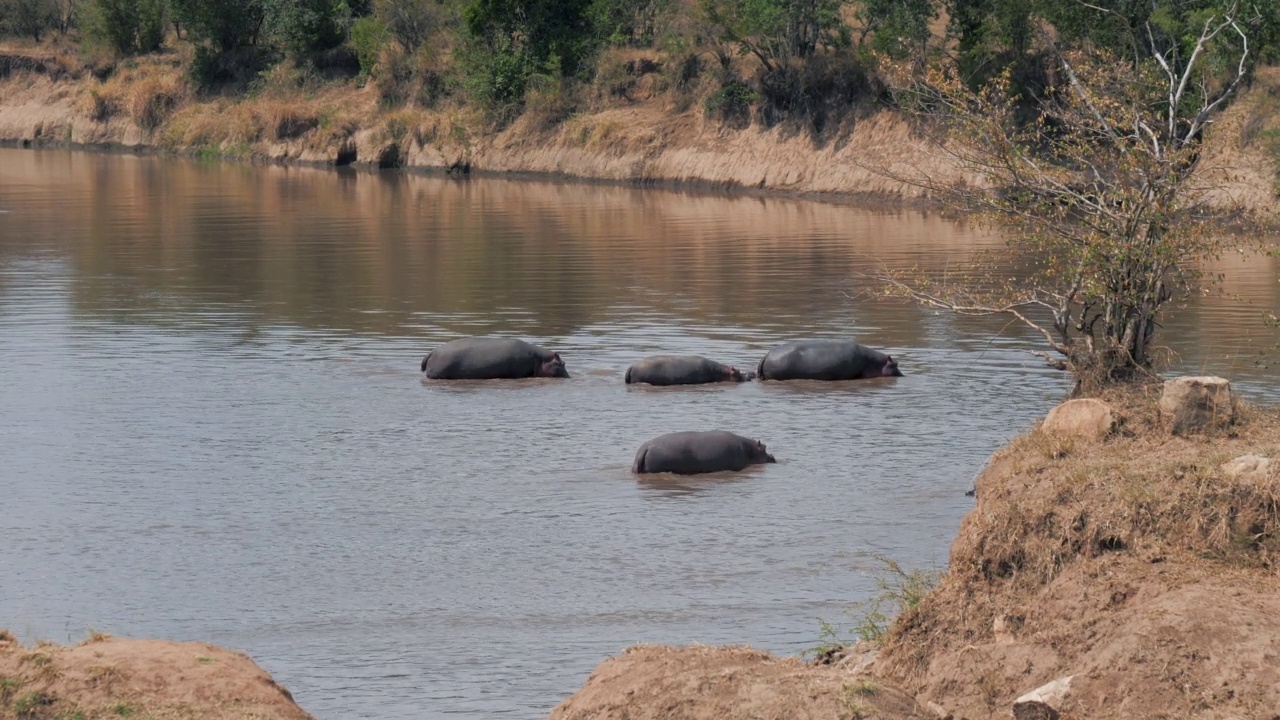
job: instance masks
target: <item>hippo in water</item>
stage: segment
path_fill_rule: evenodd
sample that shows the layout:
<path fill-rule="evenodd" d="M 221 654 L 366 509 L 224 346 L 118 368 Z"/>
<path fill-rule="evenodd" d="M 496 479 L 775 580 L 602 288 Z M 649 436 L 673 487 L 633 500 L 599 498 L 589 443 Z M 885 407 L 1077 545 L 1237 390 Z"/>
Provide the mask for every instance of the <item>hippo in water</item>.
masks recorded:
<path fill-rule="evenodd" d="M 847 340 L 808 340 L 786 343 L 773 347 L 759 363 L 757 373 L 759 380 L 784 380 L 805 379 L 834 381 L 903 376 L 897 363 L 891 356 Z"/>
<path fill-rule="evenodd" d="M 659 355 L 650 357 L 632 364 L 626 372 L 624 380 L 628 384 L 646 383 L 657 386 L 712 383 L 725 381 L 740 382 L 747 381 L 755 377 L 750 373 L 744 373 L 731 366 L 727 366 L 700 356 Z"/>
<path fill-rule="evenodd" d="M 433 350 L 422 360 L 421 369 L 431 379 L 503 379 L 537 377 L 569 378 L 564 362 L 557 353 L 515 338 L 474 337 L 455 340 Z"/>
<path fill-rule="evenodd" d="M 739 471 L 751 465 L 776 462 L 775 458 L 768 453 L 763 442 L 725 431 L 690 432 L 671 433 L 652 439 L 639 448 L 631 469 L 636 474 L 656 473 L 696 474 L 723 471 Z"/>

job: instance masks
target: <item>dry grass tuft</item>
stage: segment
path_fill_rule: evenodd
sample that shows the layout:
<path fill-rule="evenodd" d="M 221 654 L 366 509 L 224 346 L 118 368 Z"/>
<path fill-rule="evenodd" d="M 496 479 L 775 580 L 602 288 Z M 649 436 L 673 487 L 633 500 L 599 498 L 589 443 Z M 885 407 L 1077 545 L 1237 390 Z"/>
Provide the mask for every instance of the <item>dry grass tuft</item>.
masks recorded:
<path fill-rule="evenodd" d="M 129 115 L 138 126 L 148 131 L 156 130 L 170 115 L 189 92 L 185 82 L 179 78 L 156 76 L 152 75 L 133 84 L 127 107 Z"/>
<path fill-rule="evenodd" d="M 264 137 L 275 142 L 298 138 L 315 129 L 319 126 L 321 119 L 319 111 L 312 105 L 303 101 L 267 100 L 254 103 L 253 114 Z"/>

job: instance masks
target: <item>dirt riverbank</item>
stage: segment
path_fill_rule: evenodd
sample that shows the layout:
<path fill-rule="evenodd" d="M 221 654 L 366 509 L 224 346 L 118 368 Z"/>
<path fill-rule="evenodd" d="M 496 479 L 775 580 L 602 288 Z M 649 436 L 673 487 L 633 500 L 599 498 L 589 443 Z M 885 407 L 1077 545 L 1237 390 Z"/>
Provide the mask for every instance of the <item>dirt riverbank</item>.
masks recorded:
<path fill-rule="evenodd" d="M 62 646 L 46 643 L 23 647 L 6 632 L 0 630 L 0 720 L 94 720 L 102 718 L 138 717 L 154 720 L 226 720 L 252 718 L 279 720 L 312 720 L 312 716 L 295 704 L 290 694 L 245 655 L 202 643 L 116 638 L 95 634 L 78 646 Z"/>
<path fill-rule="evenodd" d="M 742 648 L 633 648 L 599 666 L 579 692 L 552 712 L 553 720 L 812 718 L 1008 718 L 1020 696 L 1059 680 L 1068 690 L 1051 699 L 1052 714 L 1042 707 L 1021 706 L 1017 718 L 1272 718 L 1280 702 L 1280 459 L 1280 411 L 1242 407 L 1235 424 L 1203 435 L 1173 436 L 1158 414 L 1154 396 L 1112 398 L 1120 428 L 1100 442 L 1035 429 L 995 455 L 976 483 L 977 501 L 952 546 L 949 569 L 935 588 L 894 623 L 880 648 L 863 645 L 812 664 Z"/>
<path fill-rule="evenodd" d="M 870 102 L 818 137 L 786 126 L 734 128 L 654 86 L 658 58 L 636 58 L 624 91 L 592 111 L 555 119 L 529 111 L 498 132 L 465 108 L 384 108 L 373 87 L 359 88 L 349 82 L 316 83 L 286 75 L 267 79 L 255 93 L 228 97 L 199 95 L 188 80 L 189 58 L 177 50 L 128 61 L 102 81 L 72 53 L 40 48 L 0 48 L 0 142 L 23 146 L 127 149 L 281 163 L 547 175 L 641 184 L 682 185 L 897 202 L 922 200 L 922 190 L 875 174 L 868 163 L 968 183 L 978 182 L 914 139 L 907 123 L 895 112 Z M 1215 128 L 1207 158 L 1232 172 L 1217 192 L 1221 201 L 1274 210 L 1280 130 L 1280 70 L 1269 67 Z"/>

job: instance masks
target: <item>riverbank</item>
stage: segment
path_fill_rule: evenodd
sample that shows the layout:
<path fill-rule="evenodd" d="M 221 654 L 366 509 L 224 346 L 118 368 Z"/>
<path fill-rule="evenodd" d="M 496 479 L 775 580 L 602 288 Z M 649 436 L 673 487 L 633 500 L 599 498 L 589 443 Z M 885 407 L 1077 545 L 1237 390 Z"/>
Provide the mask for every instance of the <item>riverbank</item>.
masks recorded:
<path fill-rule="evenodd" d="M 661 56 L 632 50 L 619 90 L 592 110 L 563 117 L 531 108 L 502 129 L 493 129 L 476 110 L 457 105 L 431 109 L 383 106 L 375 87 L 319 79 L 285 67 L 272 71 L 249 93 L 223 96 L 197 93 L 189 79 L 190 47 L 124 61 L 103 78 L 71 53 L 52 47 L 0 48 L 0 143 L 20 146 L 126 150 L 299 165 L 395 168 L 456 173 L 495 173 L 787 194 L 815 198 L 901 203 L 928 202 L 923 190 L 870 171 L 873 165 L 965 183 L 979 183 L 913 137 L 907 122 L 896 112 L 869 99 L 819 135 L 784 125 L 735 127 L 707 113 L 700 102 L 660 88 Z M 1270 212 L 1276 210 L 1280 123 L 1280 69 L 1268 67 L 1214 128 L 1205 160 L 1231 173 L 1215 192 L 1217 202 Z"/>
<path fill-rule="evenodd" d="M 1267 717 L 1280 705 L 1280 671 L 1273 660 L 1280 648 L 1280 579 L 1276 573 L 1280 531 L 1280 412 L 1237 405 L 1234 421 L 1201 434 L 1174 435 L 1153 394 L 1111 398 L 1109 416 L 1088 414 L 1072 427 L 1040 425 L 997 453 L 976 482 L 976 502 L 952 546 L 948 570 L 936 587 L 901 615 L 878 646 L 861 643 L 808 664 L 740 648 L 633 648 L 600 665 L 580 691 L 552 712 L 553 720 L 678 719 L 773 717 L 989 718 L 1015 716 L 1020 718 Z"/>
<path fill-rule="evenodd" d="M 247 656 L 203 643 L 118 638 L 96 633 L 74 647 L 42 642 L 30 647 L 20 645 L 10 634 L 0 629 L 0 720 L 96 720 L 100 718 L 138 717 L 159 720 L 228 720 L 253 717 L 277 720 L 313 720 L 312 716 L 295 704 L 291 695 Z"/>

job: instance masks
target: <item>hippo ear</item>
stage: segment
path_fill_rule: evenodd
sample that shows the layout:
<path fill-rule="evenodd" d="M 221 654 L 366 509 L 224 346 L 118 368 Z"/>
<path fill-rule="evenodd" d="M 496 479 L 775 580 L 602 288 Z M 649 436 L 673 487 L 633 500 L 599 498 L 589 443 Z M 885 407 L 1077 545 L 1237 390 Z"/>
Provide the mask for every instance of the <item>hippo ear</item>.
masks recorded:
<path fill-rule="evenodd" d="M 553 359 L 557 361 L 561 361 L 561 358 L 558 352 L 553 352 Z"/>

